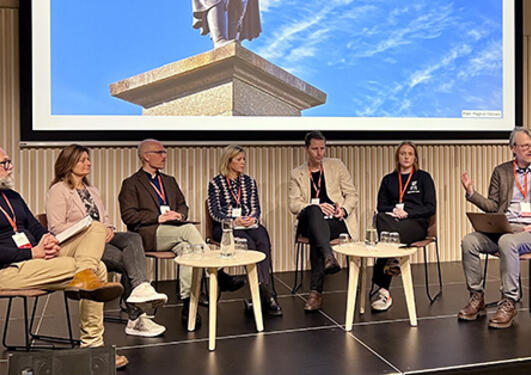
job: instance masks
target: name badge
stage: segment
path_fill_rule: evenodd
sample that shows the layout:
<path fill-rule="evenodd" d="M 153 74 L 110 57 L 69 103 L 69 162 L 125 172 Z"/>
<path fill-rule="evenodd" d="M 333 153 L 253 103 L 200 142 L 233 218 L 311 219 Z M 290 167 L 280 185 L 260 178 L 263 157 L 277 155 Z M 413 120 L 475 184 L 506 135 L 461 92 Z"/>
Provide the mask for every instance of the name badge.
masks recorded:
<path fill-rule="evenodd" d="M 25 233 L 20 232 L 16 232 L 12 237 L 15 243 L 18 248 L 30 248 L 32 247 L 30 242 Z"/>
<path fill-rule="evenodd" d="M 242 211 L 241 207 L 237 207 L 239 208 L 232 208 L 232 217 L 237 218 L 237 217 L 241 217 L 242 213 Z"/>
<path fill-rule="evenodd" d="M 395 209 L 396 208 L 400 210 L 404 210 L 404 203 L 398 203 L 395 205 Z"/>
<path fill-rule="evenodd" d="M 531 216 L 531 203 L 529 202 L 520 202 L 521 215 L 524 216 Z"/>
<path fill-rule="evenodd" d="M 167 205 L 161 205 L 160 207 L 160 211 L 162 215 L 168 212 L 169 210 L 170 212 L 170 207 Z"/>
<path fill-rule="evenodd" d="M 319 205 L 320 203 L 320 202 L 319 198 L 312 198 L 310 203 L 312 204 L 310 205 Z"/>

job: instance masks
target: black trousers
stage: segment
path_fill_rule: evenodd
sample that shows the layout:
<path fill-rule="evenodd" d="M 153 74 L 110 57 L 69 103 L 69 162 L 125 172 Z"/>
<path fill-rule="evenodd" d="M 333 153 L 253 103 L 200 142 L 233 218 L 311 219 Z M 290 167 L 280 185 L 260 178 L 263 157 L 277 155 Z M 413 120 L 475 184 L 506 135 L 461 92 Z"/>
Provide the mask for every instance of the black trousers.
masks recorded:
<path fill-rule="evenodd" d="M 310 284 L 310 289 L 315 290 L 321 293 L 323 289 L 324 275 L 324 260 L 327 256 L 332 254 L 332 250 L 329 243 L 331 239 L 338 238 L 341 233 L 348 233 L 344 220 L 332 219 L 325 219 L 324 215 L 319 206 L 315 205 L 309 205 L 300 212 L 298 219 L 297 237 L 300 234 L 309 238 L 310 246 L 311 279 Z"/>
<path fill-rule="evenodd" d="M 247 239 L 248 250 L 256 250 L 265 254 L 266 258 L 257 265 L 258 278 L 259 282 L 265 286 L 270 284 L 271 275 L 270 274 L 269 262 L 271 247 L 270 239 L 266 228 L 260 224 L 258 228 L 242 230 L 234 230 L 233 233 L 235 237 Z M 221 242 L 222 232 L 221 225 L 218 223 L 214 223 L 212 233 L 213 239 L 218 242 Z"/>
<path fill-rule="evenodd" d="M 385 213 L 378 213 L 376 223 L 377 230 L 379 234 L 383 231 L 394 232 L 399 232 L 401 243 L 410 244 L 416 241 L 425 239 L 428 226 L 428 219 L 424 218 L 400 219 L 393 217 Z M 384 272 L 384 268 L 389 258 L 378 258 L 373 269 L 373 283 L 382 288 L 388 289 L 391 283 L 392 277 Z"/>

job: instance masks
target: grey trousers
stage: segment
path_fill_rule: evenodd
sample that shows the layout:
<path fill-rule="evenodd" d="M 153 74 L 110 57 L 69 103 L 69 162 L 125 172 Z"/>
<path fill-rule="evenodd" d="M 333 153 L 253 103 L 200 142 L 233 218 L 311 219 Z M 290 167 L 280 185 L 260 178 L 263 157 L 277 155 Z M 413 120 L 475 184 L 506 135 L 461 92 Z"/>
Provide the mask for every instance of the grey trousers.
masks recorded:
<path fill-rule="evenodd" d="M 462 261 L 468 289 L 471 291 L 483 292 L 483 272 L 481 264 L 480 253 L 494 253 L 499 252 L 500 260 L 500 271 L 503 296 L 510 298 L 516 302 L 519 298 L 519 283 L 520 267 L 519 252 L 528 249 L 531 243 L 531 232 L 525 232 L 514 233 L 501 235 L 497 241 L 492 238 L 482 233 L 474 232 L 465 236 L 461 244 L 462 254 Z"/>
<path fill-rule="evenodd" d="M 106 244 L 102 259 L 108 270 L 108 271 L 117 272 L 122 275 L 121 282 L 124 288 L 123 299 L 126 300 L 129 296 L 134 288 L 144 282 L 148 282 L 146 260 L 141 236 L 137 233 L 129 232 L 116 232 L 112 240 Z M 134 320 L 144 312 L 141 309 L 134 305 L 126 303 L 128 311 L 129 319 Z"/>
<path fill-rule="evenodd" d="M 184 243 L 187 243 L 191 245 L 202 245 L 207 246 L 197 228 L 192 224 L 186 224 L 179 226 L 161 224 L 158 226 L 156 234 L 156 250 L 163 251 L 171 250 L 177 252 L 178 248 Z M 180 278 L 180 289 L 181 299 L 186 299 L 190 297 L 192 273 L 192 267 L 180 266 L 180 270 L 179 274 Z"/>

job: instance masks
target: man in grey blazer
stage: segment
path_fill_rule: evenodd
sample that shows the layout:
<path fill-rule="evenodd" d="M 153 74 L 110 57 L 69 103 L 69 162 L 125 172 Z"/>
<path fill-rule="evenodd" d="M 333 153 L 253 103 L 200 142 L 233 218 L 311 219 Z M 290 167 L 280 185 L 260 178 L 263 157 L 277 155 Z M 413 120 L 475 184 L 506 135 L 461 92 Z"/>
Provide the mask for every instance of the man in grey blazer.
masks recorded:
<path fill-rule="evenodd" d="M 458 318 L 462 320 L 474 320 L 485 313 L 483 282 L 483 275 L 480 257 L 480 253 L 499 253 L 500 259 L 500 270 L 502 289 L 502 298 L 498 305 L 496 313 L 489 320 L 489 327 L 496 328 L 505 328 L 510 327 L 517 313 L 516 303 L 519 299 L 519 281 L 520 270 L 519 255 L 524 253 L 531 252 L 531 206 L 530 202 L 531 174 L 531 130 L 524 128 L 515 128 L 511 134 L 509 144 L 515 159 L 501 164 L 494 169 L 489 186 L 489 193 L 487 198 L 474 190 L 473 182 L 467 172 L 463 173 L 461 180 L 466 192 L 466 199 L 484 211 L 494 213 L 504 213 L 513 228 L 513 233 L 500 235 L 475 232 L 466 235 L 461 244 L 463 266 L 470 297 L 466 306 L 459 311 Z"/>
<path fill-rule="evenodd" d="M 305 148 L 308 161 L 291 171 L 289 186 L 289 209 L 298 218 L 297 235 L 301 234 L 309 238 L 310 244 L 311 279 L 309 297 L 304 307 L 305 311 L 315 311 L 321 307 L 324 275 L 338 272 L 340 268 L 330 246 L 329 241 L 338 237 L 342 233 L 348 233 L 354 239 L 358 239 L 358 193 L 352 181 L 351 175 L 345 166 L 339 159 L 325 158 L 325 138 L 321 132 L 315 131 L 305 135 Z"/>
<path fill-rule="evenodd" d="M 161 251 L 170 250 L 177 252 L 180 247 L 184 244 L 207 246 L 200 233 L 194 225 L 186 222 L 189 210 L 183 194 L 174 177 L 168 175 L 161 172 L 166 163 L 167 152 L 161 142 L 154 139 L 146 139 L 138 145 L 138 154 L 142 167 L 135 173 L 123 181 L 119 196 L 119 200 L 121 216 L 129 231 L 137 232 L 141 235 L 145 249 Z M 180 267 L 180 292 L 183 303 L 182 318 L 183 325 L 187 326 L 191 284 L 191 267 Z M 243 281 L 234 279 L 221 271 L 218 273 L 220 290 L 233 291 L 243 286 Z M 200 323 L 199 315 L 196 320 L 196 328 Z"/>

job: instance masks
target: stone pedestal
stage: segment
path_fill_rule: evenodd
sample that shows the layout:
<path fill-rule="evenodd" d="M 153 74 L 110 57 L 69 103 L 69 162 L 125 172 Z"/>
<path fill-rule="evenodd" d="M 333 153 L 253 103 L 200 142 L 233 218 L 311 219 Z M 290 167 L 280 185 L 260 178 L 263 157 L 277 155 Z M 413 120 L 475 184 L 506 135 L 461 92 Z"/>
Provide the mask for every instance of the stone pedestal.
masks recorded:
<path fill-rule="evenodd" d="M 110 89 L 111 95 L 142 106 L 144 115 L 214 116 L 300 116 L 302 110 L 326 103 L 326 94 L 236 43 L 231 43 L 227 45 L 111 84 Z"/>

